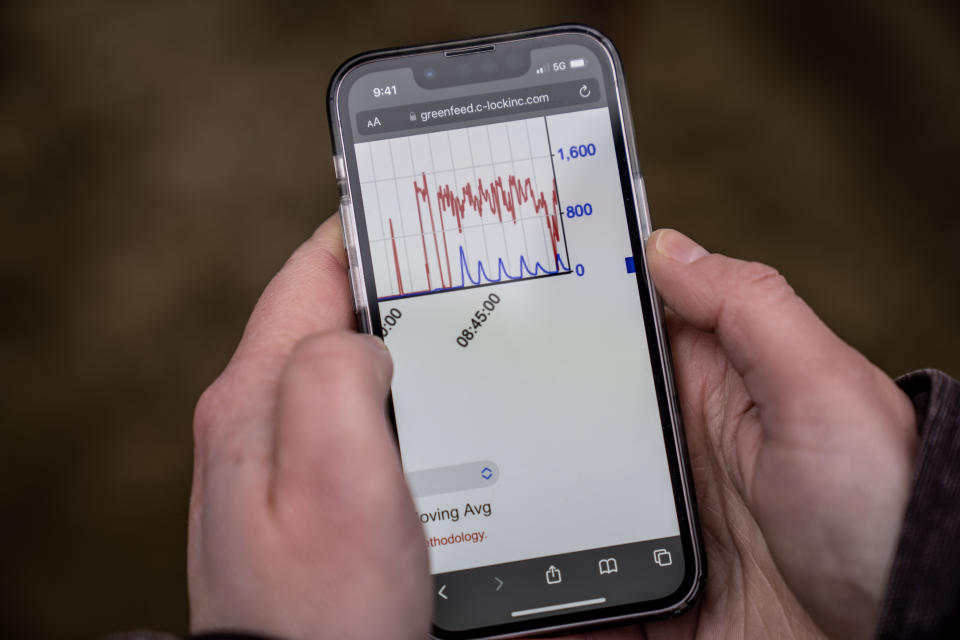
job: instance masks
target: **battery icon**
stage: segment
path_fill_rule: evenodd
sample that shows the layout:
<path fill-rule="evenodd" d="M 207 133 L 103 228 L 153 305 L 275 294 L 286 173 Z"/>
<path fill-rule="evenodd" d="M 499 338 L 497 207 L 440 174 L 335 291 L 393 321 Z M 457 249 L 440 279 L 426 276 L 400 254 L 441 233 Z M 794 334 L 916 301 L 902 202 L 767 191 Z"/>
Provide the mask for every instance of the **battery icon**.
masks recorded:
<path fill-rule="evenodd" d="M 570 62 L 570 66 L 572 69 L 575 68 L 580 68 L 585 66 L 585 60 L 581 58 L 579 59 L 572 59 Z"/>

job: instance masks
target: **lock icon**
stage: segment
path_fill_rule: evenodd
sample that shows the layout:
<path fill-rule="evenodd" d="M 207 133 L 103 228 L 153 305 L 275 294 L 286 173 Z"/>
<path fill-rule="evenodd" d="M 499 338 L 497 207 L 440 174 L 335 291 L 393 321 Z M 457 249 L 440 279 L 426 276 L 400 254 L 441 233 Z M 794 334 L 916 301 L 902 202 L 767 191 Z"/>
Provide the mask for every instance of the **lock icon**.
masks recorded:
<path fill-rule="evenodd" d="M 547 584 L 557 584 L 562 581 L 562 577 L 561 573 L 559 569 L 552 565 L 551 565 L 545 573 L 546 579 Z"/>
<path fill-rule="evenodd" d="M 415 122 L 417 119 L 416 113 L 411 111 L 409 115 L 410 120 L 411 122 Z"/>

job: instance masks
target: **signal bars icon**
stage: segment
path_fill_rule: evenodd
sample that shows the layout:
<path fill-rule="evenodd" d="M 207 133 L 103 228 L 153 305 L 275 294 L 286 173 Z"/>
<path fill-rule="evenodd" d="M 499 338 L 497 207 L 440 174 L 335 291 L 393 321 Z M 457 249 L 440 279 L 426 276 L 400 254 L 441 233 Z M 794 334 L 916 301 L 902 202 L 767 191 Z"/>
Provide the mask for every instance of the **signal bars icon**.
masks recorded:
<path fill-rule="evenodd" d="M 543 66 L 536 68 L 536 74 L 543 74 L 545 69 L 544 68 Z"/>

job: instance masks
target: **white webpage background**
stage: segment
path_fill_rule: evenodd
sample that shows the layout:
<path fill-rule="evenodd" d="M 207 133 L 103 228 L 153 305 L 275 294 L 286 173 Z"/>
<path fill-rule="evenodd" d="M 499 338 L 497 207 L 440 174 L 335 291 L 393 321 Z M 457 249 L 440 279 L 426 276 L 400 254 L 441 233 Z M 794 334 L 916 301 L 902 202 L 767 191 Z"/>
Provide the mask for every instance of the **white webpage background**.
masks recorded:
<path fill-rule="evenodd" d="M 571 274 L 382 302 L 381 313 L 395 306 L 403 316 L 386 340 L 395 361 L 393 396 L 404 468 L 407 472 L 488 459 L 499 465 L 500 480 L 492 487 L 417 499 L 419 512 L 456 507 L 462 512 L 459 522 L 442 521 L 425 525 L 426 537 L 484 530 L 486 540 L 430 548 L 432 571 L 438 573 L 677 535 L 679 532 L 635 275 L 626 273 L 624 258 L 631 253 L 608 111 L 603 108 L 546 117 L 553 150 L 593 142 L 597 156 L 564 162 L 554 158 L 561 205 L 591 202 L 592 216 L 564 220 L 571 262 L 584 265 L 584 277 Z M 455 341 L 492 291 L 502 300 L 466 349 Z M 492 517 L 463 517 L 464 503 L 492 503 Z M 390 141 L 357 144 L 357 156 L 376 159 Z M 361 182 L 373 180 L 371 163 L 358 162 Z M 375 179 L 390 178 L 386 161 L 378 164 Z"/>

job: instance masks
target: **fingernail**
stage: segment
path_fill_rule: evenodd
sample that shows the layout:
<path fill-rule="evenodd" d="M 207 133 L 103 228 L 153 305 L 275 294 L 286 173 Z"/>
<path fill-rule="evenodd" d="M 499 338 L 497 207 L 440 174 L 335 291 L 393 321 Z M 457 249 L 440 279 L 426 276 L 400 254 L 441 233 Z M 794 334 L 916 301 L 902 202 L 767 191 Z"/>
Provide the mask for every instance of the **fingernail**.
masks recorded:
<path fill-rule="evenodd" d="M 688 237 L 677 231 L 669 229 L 658 232 L 655 246 L 656 250 L 675 261 L 685 264 L 691 263 L 707 255 L 708 251 Z"/>

